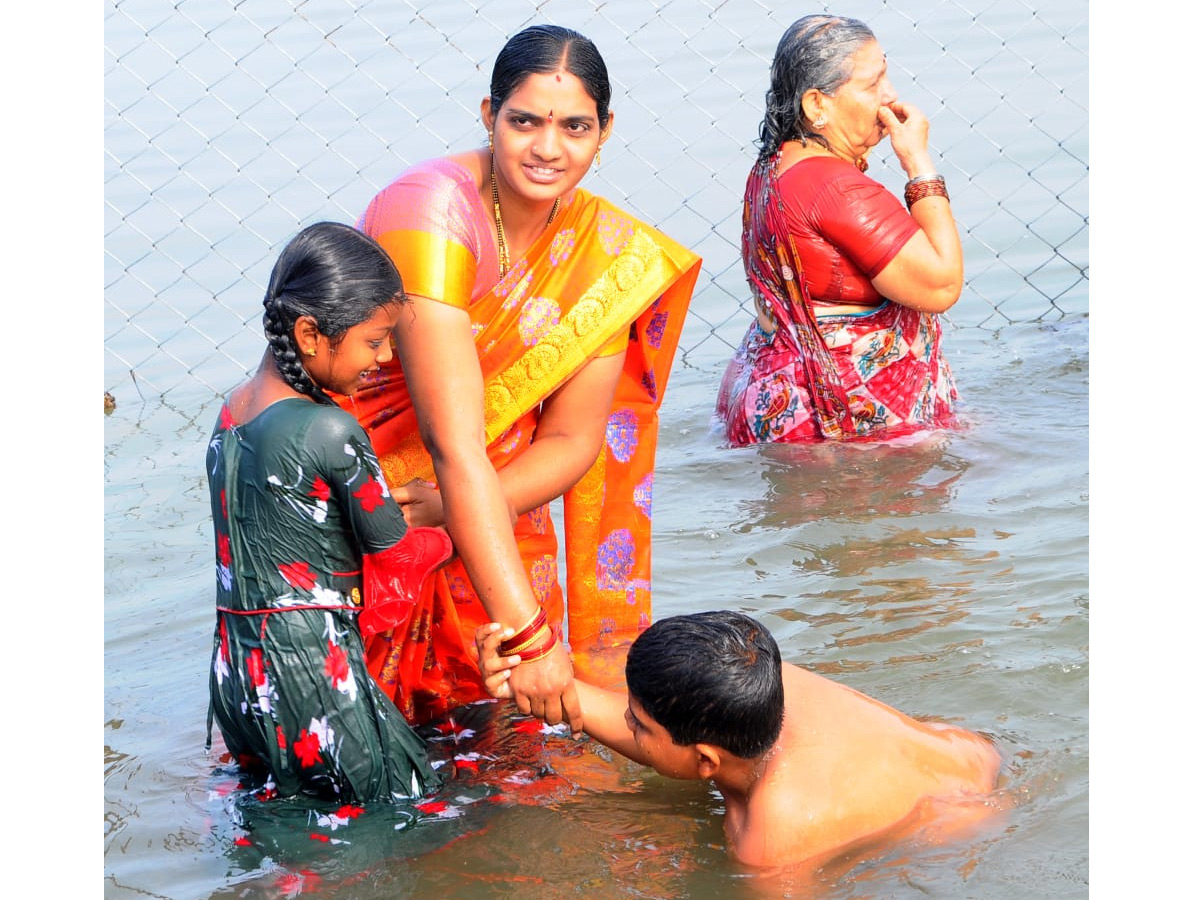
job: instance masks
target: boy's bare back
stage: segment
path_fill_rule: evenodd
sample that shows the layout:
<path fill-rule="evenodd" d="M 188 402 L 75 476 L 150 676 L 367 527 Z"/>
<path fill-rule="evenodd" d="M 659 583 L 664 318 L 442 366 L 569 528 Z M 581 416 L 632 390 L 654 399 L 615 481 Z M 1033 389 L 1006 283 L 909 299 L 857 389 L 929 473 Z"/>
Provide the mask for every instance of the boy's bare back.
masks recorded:
<path fill-rule="evenodd" d="M 997 750 L 978 734 L 951 725 L 920 722 L 848 687 L 785 662 L 783 669 L 785 710 L 783 730 L 774 750 L 767 755 L 763 772 L 746 799 L 727 793 L 725 830 L 730 852 L 745 865 L 771 866 L 820 861 L 897 830 L 942 820 L 976 818 L 988 811 L 981 798 L 994 789 L 1001 760 Z"/>

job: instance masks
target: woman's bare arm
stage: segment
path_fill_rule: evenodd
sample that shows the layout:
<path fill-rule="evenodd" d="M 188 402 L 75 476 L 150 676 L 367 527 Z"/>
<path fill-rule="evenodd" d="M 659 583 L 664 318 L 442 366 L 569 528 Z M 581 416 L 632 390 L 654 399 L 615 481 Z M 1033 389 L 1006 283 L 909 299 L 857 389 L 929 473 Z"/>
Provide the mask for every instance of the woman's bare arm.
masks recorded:
<path fill-rule="evenodd" d="M 873 286 L 884 296 L 902 305 L 932 313 L 946 312 L 959 299 L 963 286 L 963 255 L 957 228 L 947 198 L 930 196 L 915 202 L 910 212 L 920 229 L 872 281 Z M 909 178 L 936 173 L 927 145 L 929 122 L 915 106 L 897 102 L 880 110 L 879 118 L 886 128 L 896 155 Z"/>
<path fill-rule="evenodd" d="M 538 607 L 512 532 L 513 513 L 486 453 L 482 375 L 472 337 L 469 317 L 463 309 L 413 295 L 396 328 L 397 347 L 417 416 L 421 438 L 430 453 L 438 482 L 447 530 L 489 617 L 519 630 L 536 614 Z M 567 651 L 560 643 L 547 658 L 524 665 L 511 679 L 518 708 L 554 724 L 566 719 L 575 732 L 583 726 Z"/>

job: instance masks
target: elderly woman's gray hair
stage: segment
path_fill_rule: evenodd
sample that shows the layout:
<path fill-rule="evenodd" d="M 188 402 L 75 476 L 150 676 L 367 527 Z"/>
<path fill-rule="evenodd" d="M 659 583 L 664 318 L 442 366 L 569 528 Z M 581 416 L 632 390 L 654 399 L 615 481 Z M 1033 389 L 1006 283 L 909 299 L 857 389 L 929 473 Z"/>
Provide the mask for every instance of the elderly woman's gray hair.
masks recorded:
<path fill-rule="evenodd" d="M 857 19 L 826 15 L 810 15 L 797 20 L 785 31 L 778 44 L 772 65 L 770 86 L 766 94 L 766 108 L 759 135 L 760 157 L 770 156 L 787 140 L 814 140 L 827 147 L 826 140 L 813 129 L 802 108 L 803 94 L 813 88 L 831 96 L 849 79 L 853 71 L 850 58 L 862 45 L 876 39 L 867 24 Z"/>

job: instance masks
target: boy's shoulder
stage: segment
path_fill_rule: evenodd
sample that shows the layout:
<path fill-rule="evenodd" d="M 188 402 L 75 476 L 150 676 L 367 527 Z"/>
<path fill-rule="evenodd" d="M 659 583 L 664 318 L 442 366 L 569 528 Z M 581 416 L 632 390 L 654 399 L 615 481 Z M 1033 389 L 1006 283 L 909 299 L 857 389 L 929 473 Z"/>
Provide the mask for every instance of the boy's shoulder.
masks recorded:
<path fill-rule="evenodd" d="M 755 791 L 738 816 L 727 820 L 726 835 L 728 849 L 737 860 L 746 865 L 761 867 L 781 866 L 802 862 L 826 849 L 821 840 L 822 833 L 826 830 L 825 811 L 813 809 L 793 778 L 769 778 Z"/>

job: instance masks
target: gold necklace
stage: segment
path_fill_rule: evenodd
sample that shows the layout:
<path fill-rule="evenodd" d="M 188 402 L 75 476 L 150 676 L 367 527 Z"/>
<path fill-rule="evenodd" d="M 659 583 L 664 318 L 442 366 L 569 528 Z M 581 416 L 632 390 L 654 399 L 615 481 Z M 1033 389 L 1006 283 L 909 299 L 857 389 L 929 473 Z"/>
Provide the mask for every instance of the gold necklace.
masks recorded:
<path fill-rule="evenodd" d="M 502 278 L 506 275 L 510 267 L 509 256 L 501 214 L 498 190 L 494 167 L 494 157 L 492 157 L 490 167 L 490 177 L 494 217 L 497 240 L 500 274 Z M 556 197 L 545 226 L 548 227 L 555 217 L 559 208 L 561 197 Z"/>

